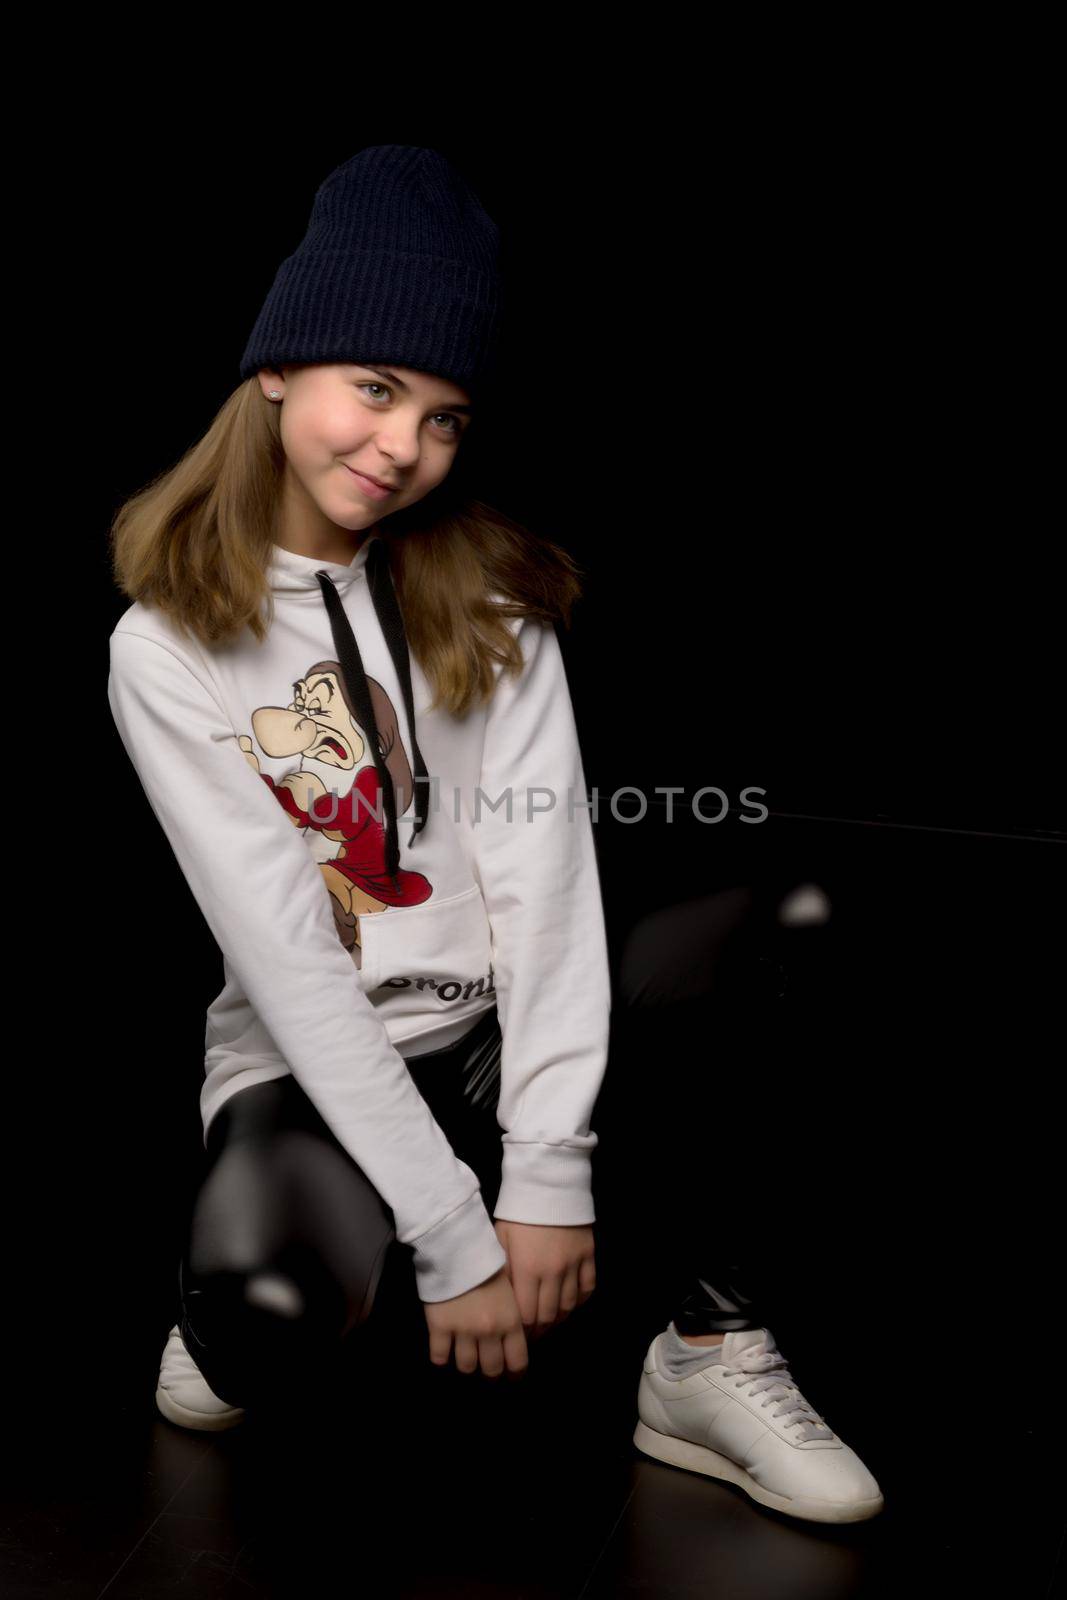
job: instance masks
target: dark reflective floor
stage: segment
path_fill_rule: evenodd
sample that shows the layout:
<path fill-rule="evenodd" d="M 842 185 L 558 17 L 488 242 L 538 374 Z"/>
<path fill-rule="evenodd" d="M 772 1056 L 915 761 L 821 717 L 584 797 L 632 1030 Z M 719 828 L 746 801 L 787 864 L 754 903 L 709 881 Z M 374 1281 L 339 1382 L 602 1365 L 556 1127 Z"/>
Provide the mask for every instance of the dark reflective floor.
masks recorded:
<path fill-rule="evenodd" d="M 898 1596 L 907 1591 L 971 1593 L 996 1581 L 1015 1597 L 1046 1594 L 1062 1521 L 1057 1406 L 1042 1329 L 999 1340 L 985 1365 L 951 1322 L 922 1332 L 834 1320 L 824 1339 L 811 1336 L 791 1353 L 808 1394 L 875 1471 L 888 1500 L 881 1518 L 848 1529 L 806 1525 L 754 1505 L 740 1491 L 646 1459 L 631 1446 L 637 1373 L 650 1324 L 640 1315 L 626 1319 L 624 1286 L 605 1263 L 601 1295 L 535 1350 L 524 1382 L 497 1388 L 419 1363 L 410 1327 L 379 1326 L 314 1413 L 250 1417 L 231 1433 L 209 1437 L 172 1428 L 153 1409 L 156 1330 L 130 1316 L 106 1351 L 72 1319 L 70 1360 L 60 1372 L 23 1372 L 24 1384 L 6 1418 L 2 1590 L 7 1600 L 247 1596 L 298 1597 L 346 1593 L 406 1597 L 753 1597 Z"/>
<path fill-rule="evenodd" d="M 867 851 L 805 853 L 802 876 L 829 885 L 836 920 L 824 939 L 748 943 L 725 988 L 749 1008 L 725 1010 L 713 993 L 674 996 L 669 1036 L 645 1022 L 622 1029 L 598 1119 L 598 1290 L 570 1322 L 532 1348 L 529 1376 L 503 1388 L 428 1366 L 423 1328 L 399 1310 L 402 1257 L 392 1256 L 373 1315 L 335 1382 L 304 1415 L 255 1416 L 220 1437 L 182 1432 L 156 1414 L 153 1398 L 160 1351 L 170 1324 L 189 1139 L 129 1136 L 112 1170 L 65 1115 L 34 1192 L 33 1260 L 6 1273 L 4 1330 L 18 1350 L 5 1361 L 0 1589 L 6 1600 L 371 1596 L 590 1600 L 618 1596 L 831 1600 L 934 1592 L 1046 1597 L 1064 1530 L 1056 1264 L 1051 1249 L 1061 1128 L 1047 1069 L 1058 1027 L 1062 939 L 1052 863 L 1010 843 L 930 847 L 880 834 Z M 680 1290 L 676 1201 L 703 1227 L 734 1237 L 746 1218 L 780 1292 L 772 1330 L 804 1394 L 876 1474 L 888 1504 L 875 1521 L 843 1529 L 800 1523 L 751 1503 L 739 1490 L 646 1459 L 632 1445 L 640 1361 Z M 165 1131 L 163 1106 L 189 1103 L 174 1064 L 163 1064 L 143 1103 Z M 624 836 L 635 870 L 613 857 L 606 882 L 640 884 L 638 840 Z M 690 878 L 690 905 L 720 889 Z"/>

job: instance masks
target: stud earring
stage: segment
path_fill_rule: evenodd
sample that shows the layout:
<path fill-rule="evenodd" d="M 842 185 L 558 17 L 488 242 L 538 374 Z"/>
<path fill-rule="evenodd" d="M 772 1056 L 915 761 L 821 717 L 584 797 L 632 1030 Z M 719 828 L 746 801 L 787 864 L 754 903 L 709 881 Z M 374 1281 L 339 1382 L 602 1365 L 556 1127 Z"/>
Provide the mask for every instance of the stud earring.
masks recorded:
<path fill-rule="evenodd" d="M 270 398 L 275 399 L 279 397 L 281 391 L 273 390 L 269 392 Z"/>

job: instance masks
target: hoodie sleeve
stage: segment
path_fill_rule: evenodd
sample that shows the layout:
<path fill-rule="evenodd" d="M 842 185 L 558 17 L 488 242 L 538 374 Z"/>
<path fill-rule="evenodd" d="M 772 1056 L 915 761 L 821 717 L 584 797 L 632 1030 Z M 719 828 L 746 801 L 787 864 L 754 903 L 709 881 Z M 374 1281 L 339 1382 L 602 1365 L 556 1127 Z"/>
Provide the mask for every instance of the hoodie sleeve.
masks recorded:
<path fill-rule="evenodd" d="M 599 1140 L 588 1126 L 607 1063 L 610 1005 L 609 959 L 593 833 L 574 715 L 561 651 L 554 625 L 524 617 L 516 635 L 525 661 L 521 675 L 500 674 L 488 709 L 481 775 L 472 825 L 473 848 L 491 929 L 495 984 L 502 1037 L 498 1120 L 503 1130 L 502 1182 L 494 1214 L 499 1219 L 554 1225 L 588 1224 L 595 1220 L 591 1180 L 591 1153 Z"/>
<path fill-rule="evenodd" d="M 118 630 L 110 638 L 109 702 L 119 735 L 199 907 L 246 994 L 305 1094 L 393 1212 L 397 1239 L 412 1248 L 419 1297 L 425 1303 L 450 1299 L 485 1281 L 507 1263 L 472 1168 L 457 1158 L 362 988 L 351 957 L 338 939 L 323 879 L 305 841 L 246 758 L 211 686 L 164 643 Z"/>

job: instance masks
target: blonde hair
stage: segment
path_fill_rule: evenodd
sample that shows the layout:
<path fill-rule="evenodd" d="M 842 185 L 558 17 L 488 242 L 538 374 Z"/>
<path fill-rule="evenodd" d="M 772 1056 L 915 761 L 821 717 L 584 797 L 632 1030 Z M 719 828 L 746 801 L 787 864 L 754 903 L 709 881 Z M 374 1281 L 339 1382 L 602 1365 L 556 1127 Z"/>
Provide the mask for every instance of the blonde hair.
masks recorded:
<path fill-rule="evenodd" d="M 274 618 L 274 605 L 266 568 L 274 550 L 275 517 L 285 464 L 278 407 L 266 399 L 254 374 L 231 393 L 202 437 L 183 456 L 120 506 L 108 535 L 113 579 L 128 599 L 160 607 L 183 630 L 209 648 L 230 642 L 247 626 L 262 643 Z M 388 547 L 390 566 L 411 650 L 435 692 L 434 704 L 462 716 L 476 697 L 487 701 L 494 684 L 494 664 L 518 675 L 523 657 L 507 618 L 533 616 L 570 625 L 572 606 L 580 596 L 582 571 L 565 551 L 467 492 L 467 440 L 445 481 L 426 497 L 376 524 Z"/>

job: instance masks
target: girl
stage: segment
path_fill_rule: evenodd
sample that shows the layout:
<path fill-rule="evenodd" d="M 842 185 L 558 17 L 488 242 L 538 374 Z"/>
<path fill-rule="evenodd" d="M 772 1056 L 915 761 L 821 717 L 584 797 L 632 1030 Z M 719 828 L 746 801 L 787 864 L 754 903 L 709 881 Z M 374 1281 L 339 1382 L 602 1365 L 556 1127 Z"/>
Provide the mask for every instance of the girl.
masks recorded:
<path fill-rule="evenodd" d="M 123 507 L 111 529 L 115 578 L 132 602 L 110 637 L 109 703 L 123 744 L 223 955 L 225 986 L 208 1011 L 202 1109 L 206 1162 L 179 1274 L 181 1314 L 167 1344 L 157 1399 L 165 1416 L 191 1427 L 224 1428 L 301 1376 L 369 1314 L 391 1241 L 410 1247 L 433 1363 L 493 1376 L 526 1368 L 526 1334 L 553 1326 L 587 1299 L 595 1287 L 590 1118 L 606 1064 L 610 1006 L 607 947 L 582 764 L 554 619 L 567 620 L 579 587 L 569 558 L 462 491 L 464 443 L 493 372 L 499 316 L 498 230 L 457 172 L 434 150 L 387 145 L 361 150 L 318 187 L 305 240 L 280 267 L 240 363 L 241 382 L 205 436 L 176 467 Z M 495 1099 L 500 1189 L 490 1218 L 480 1178 L 445 1137 L 447 1087 L 459 1081 L 476 1123 Z"/>
<path fill-rule="evenodd" d="M 111 635 L 110 705 L 125 748 L 223 955 L 225 986 L 208 1011 L 202 1099 L 205 1162 L 179 1270 L 180 1315 L 165 1348 L 156 1403 L 172 1422 L 215 1430 L 307 1380 L 370 1313 L 394 1242 L 409 1247 L 433 1363 L 493 1377 L 526 1369 L 528 1336 L 563 1321 L 595 1288 L 590 1120 L 608 1058 L 611 996 L 597 864 L 574 718 L 554 623 L 568 618 L 579 588 L 571 560 L 463 491 L 465 442 L 493 371 L 498 315 L 497 230 L 463 180 L 436 151 L 387 145 L 360 151 L 319 186 L 305 239 L 280 268 L 241 361 L 241 383 L 199 445 L 120 512 L 112 531 L 116 579 L 132 602 Z M 855 1520 L 880 1508 L 878 1484 L 800 1395 L 734 1264 L 719 1256 L 644 1359 L 635 1442 L 651 1456 L 737 1483 L 759 1501 L 816 1520 Z M 676 972 L 686 952 L 657 924 L 631 990 L 655 993 L 657 960 Z"/>

